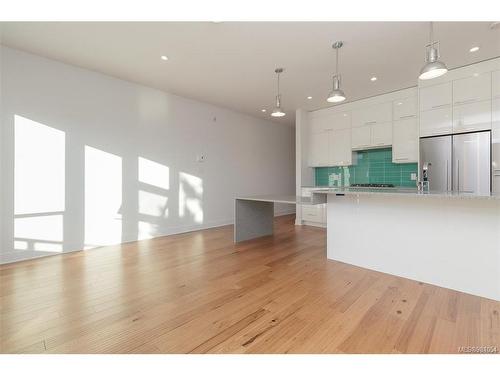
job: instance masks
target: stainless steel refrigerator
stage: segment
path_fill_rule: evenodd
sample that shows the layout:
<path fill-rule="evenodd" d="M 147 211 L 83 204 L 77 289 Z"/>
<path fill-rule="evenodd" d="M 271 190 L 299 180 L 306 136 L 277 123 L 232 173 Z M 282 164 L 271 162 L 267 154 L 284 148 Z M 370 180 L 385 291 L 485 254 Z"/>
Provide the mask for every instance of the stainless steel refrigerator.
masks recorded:
<path fill-rule="evenodd" d="M 423 138 L 420 139 L 420 169 L 426 163 L 430 163 L 427 173 L 429 182 L 429 189 L 435 191 L 452 191 L 471 192 L 487 194 L 491 191 L 491 131 Z"/>

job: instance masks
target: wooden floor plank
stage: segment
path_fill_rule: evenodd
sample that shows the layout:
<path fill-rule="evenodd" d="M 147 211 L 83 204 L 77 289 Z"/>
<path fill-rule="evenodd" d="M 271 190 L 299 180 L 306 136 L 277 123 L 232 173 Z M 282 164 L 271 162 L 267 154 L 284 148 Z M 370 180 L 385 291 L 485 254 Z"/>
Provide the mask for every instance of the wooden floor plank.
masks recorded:
<path fill-rule="evenodd" d="M 0 352 L 5 353 L 457 353 L 459 347 L 487 346 L 500 348 L 500 302 L 486 299 L 333 261 L 326 260 L 326 234 L 324 229 L 294 225 L 294 217 L 289 215 L 275 219 L 275 235 L 233 244 L 233 226 L 222 227 L 31 260 L 0 266 Z"/>

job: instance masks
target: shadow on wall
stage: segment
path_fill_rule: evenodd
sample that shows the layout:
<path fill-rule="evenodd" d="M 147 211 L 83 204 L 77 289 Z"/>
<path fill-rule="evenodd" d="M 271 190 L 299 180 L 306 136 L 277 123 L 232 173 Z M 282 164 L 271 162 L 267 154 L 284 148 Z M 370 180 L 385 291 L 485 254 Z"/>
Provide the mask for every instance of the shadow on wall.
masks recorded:
<path fill-rule="evenodd" d="M 165 234 L 165 227 L 173 222 L 194 226 L 203 224 L 203 179 L 183 171 L 175 172 L 167 166 L 140 155 L 126 158 L 89 145 L 83 145 L 81 150 L 67 147 L 67 138 L 71 136 L 62 131 L 18 115 L 14 115 L 14 230 L 13 247 L 15 252 L 30 252 L 31 257 L 120 243 L 126 241 L 145 239 Z M 67 163 L 67 152 L 83 154 L 83 164 Z M 124 171 L 135 173 L 136 186 L 124 186 Z M 73 176 L 81 176 L 81 180 L 68 184 L 67 171 Z M 175 178 L 178 182 L 178 188 L 171 190 L 171 180 L 176 172 Z M 73 191 L 73 186 L 84 186 L 83 193 Z M 66 207 L 70 201 L 71 213 Z M 179 207 L 172 207 L 177 201 Z M 75 172 L 75 168 L 84 170 Z"/>

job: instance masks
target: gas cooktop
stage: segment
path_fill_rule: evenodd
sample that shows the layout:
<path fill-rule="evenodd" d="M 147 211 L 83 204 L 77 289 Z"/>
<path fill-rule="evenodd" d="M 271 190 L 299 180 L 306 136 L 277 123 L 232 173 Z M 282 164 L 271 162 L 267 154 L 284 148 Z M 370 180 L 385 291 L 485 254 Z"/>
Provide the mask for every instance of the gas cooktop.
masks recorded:
<path fill-rule="evenodd" d="M 396 187 L 392 184 L 384 184 L 366 183 L 362 183 L 360 184 L 353 184 L 349 186 L 354 187 L 372 188 L 391 188 Z"/>

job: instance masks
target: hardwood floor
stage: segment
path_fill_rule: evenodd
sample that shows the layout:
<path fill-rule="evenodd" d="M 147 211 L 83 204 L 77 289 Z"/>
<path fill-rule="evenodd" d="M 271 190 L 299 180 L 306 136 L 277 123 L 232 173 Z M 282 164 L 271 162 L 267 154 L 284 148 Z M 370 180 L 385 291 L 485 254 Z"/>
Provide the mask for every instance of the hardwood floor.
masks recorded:
<path fill-rule="evenodd" d="M 27 261 L 0 267 L 1 352 L 6 353 L 457 353 L 459 346 L 495 346 L 500 350 L 500 303 L 494 301 L 364 269 L 326 259 L 326 232 L 319 228 L 294 226 L 292 215 L 276 219 L 275 235 L 234 245 L 232 225 L 224 227 Z"/>

